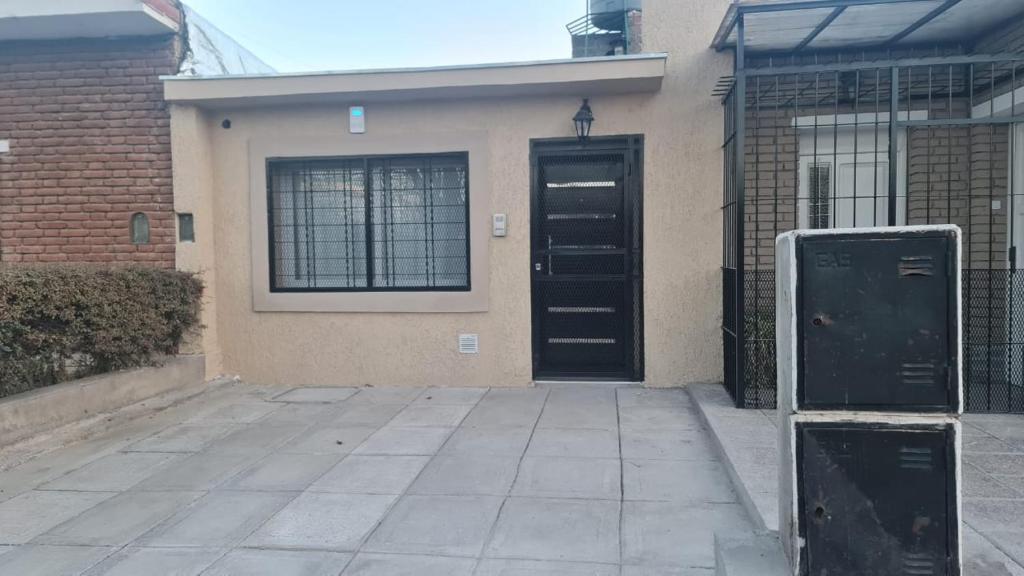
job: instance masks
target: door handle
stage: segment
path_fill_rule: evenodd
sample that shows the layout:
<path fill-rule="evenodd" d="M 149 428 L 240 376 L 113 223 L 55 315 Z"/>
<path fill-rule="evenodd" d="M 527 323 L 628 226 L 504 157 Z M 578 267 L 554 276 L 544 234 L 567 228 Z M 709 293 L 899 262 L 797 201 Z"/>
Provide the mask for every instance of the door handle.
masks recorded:
<path fill-rule="evenodd" d="M 542 264 L 538 262 L 539 263 L 535 263 L 535 271 L 540 272 L 542 269 Z"/>

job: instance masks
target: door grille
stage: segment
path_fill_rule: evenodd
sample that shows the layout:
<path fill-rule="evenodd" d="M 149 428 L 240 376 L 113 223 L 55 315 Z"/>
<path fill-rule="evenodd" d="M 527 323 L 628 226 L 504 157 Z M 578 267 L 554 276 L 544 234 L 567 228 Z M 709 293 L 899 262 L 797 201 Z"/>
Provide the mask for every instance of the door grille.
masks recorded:
<path fill-rule="evenodd" d="M 586 146 L 534 144 L 533 226 L 532 231 L 534 335 L 534 366 L 537 377 L 603 377 L 638 380 L 642 378 L 642 312 L 640 266 L 639 141 L 619 139 L 608 145 L 593 141 Z"/>

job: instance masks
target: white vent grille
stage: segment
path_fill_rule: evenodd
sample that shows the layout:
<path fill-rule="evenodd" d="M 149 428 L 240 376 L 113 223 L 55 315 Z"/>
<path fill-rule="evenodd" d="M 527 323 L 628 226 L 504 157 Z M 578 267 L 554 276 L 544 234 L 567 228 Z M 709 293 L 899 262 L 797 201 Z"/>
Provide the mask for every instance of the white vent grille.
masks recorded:
<path fill-rule="evenodd" d="M 460 334 L 458 340 L 459 353 L 464 354 L 479 354 L 479 338 L 477 334 Z"/>

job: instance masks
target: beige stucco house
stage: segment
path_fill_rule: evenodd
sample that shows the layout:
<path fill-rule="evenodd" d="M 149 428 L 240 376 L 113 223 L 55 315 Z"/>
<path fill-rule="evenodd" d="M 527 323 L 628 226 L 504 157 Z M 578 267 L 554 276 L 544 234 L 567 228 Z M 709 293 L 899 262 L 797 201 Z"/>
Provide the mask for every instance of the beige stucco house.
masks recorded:
<path fill-rule="evenodd" d="M 724 3 L 650 0 L 645 7 L 644 54 L 545 62 L 428 69 L 165 80 L 166 99 L 171 103 L 176 211 L 195 214 L 195 242 L 178 244 L 177 266 L 202 273 L 208 285 L 204 341 L 210 374 L 231 373 L 259 383 L 396 386 L 527 386 L 540 377 L 641 380 L 654 387 L 720 380 L 721 108 L 708 89 L 731 67 L 731 59 L 708 48 Z M 596 117 L 589 143 L 578 144 L 573 117 L 586 97 Z M 544 212 L 542 228 L 531 231 L 531 189 Z M 354 134 L 349 110 L 360 105 L 366 132 Z M 536 351 L 535 312 L 546 330 Z M 505 217 L 505 234 L 495 230 L 494 216 Z"/>
<path fill-rule="evenodd" d="M 1024 4 L 1016 0 L 647 0 L 616 16 L 601 12 L 569 25 L 576 59 L 466 67 L 164 80 L 171 107 L 175 211 L 195 214 L 196 242 L 177 244 L 177 265 L 203 274 L 208 286 L 204 341 L 210 373 L 234 373 L 254 382 L 331 385 L 525 386 L 544 379 L 623 380 L 659 387 L 722 381 L 739 407 L 771 407 L 775 402 L 774 239 L 791 229 L 954 223 L 964 230 L 965 376 L 968 410 L 1024 412 L 1024 145 Z M 580 139 L 573 117 L 589 107 L 595 117 L 589 139 Z M 618 19 L 618 34 L 590 34 L 591 24 Z"/>

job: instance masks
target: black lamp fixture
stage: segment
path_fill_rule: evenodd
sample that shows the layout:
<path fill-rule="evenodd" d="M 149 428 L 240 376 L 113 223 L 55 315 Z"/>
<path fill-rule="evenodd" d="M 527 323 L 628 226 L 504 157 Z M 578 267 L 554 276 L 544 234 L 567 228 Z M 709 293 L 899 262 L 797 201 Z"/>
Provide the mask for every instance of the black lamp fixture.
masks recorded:
<path fill-rule="evenodd" d="M 584 98 L 582 105 L 573 118 L 578 139 L 581 143 L 585 143 L 589 140 L 591 129 L 594 119 L 594 115 L 589 104 L 589 99 Z"/>

